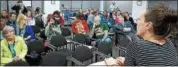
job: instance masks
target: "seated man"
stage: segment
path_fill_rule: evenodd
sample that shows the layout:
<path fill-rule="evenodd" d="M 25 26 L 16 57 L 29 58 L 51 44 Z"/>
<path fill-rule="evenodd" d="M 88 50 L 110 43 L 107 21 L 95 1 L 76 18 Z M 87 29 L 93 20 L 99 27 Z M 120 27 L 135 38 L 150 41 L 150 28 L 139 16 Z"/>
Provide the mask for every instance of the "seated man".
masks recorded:
<path fill-rule="evenodd" d="M 90 34 L 91 32 L 90 37 L 93 37 L 95 33 L 96 36 L 95 36 L 97 40 L 98 43 L 101 42 L 111 43 L 111 40 L 108 36 L 108 31 L 109 29 L 107 25 L 102 23 L 100 23 L 100 18 L 101 17 L 97 16 L 94 18 L 94 22 L 92 28 L 90 32 Z"/>
<path fill-rule="evenodd" d="M 66 7 L 66 10 L 64 12 L 64 19 L 65 23 L 71 23 L 72 21 L 73 20 L 69 17 L 72 17 L 72 12 L 69 7 Z"/>
<path fill-rule="evenodd" d="M 12 26 L 13 26 L 13 28 L 15 29 L 15 33 L 17 36 L 18 25 L 16 21 L 16 19 L 17 17 L 15 12 L 11 12 L 10 15 L 10 17 L 6 24 Z"/>
<path fill-rule="evenodd" d="M 3 65 L 4 65 L 11 62 L 20 60 L 24 60 L 25 61 L 25 59 L 24 59 L 26 54 L 27 54 L 27 45 L 25 43 L 24 39 L 22 37 L 16 36 L 15 35 L 14 28 L 10 26 L 5 26 L 3 30 L 3 35 L 4 39 L 2 40 L 0 46 L 1 44 L 1 60 L 0 64 Z"/>
<path fill-rule="evenodd" d="M 76 15 L 76 19 L 72 24 L 72 30 L 74 34 L 86 34 L 90 31 L 89 30 L 87 23 L 86 24 L 85 20 L 80 19 L 80 18 L 79 14 Z"/>

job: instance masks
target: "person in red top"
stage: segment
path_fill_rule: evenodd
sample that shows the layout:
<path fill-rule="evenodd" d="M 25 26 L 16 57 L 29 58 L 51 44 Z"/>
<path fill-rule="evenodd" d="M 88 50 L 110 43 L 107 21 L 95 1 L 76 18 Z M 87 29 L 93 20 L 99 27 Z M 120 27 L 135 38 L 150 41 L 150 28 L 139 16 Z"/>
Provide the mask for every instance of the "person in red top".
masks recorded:
<path fill-rule="evenodd" d="M 55 22 L 59 23 L 60 26 L 64 25 L 64 19 L 60 16 L 60 12 L 58 11 L 54 11 L 53 16 L 53 17 L 55 20 Z"/>
<path fill-rule="evenodd" d="M 72 24 L 72 30 L 74 34 L 87 34 L 89 31 L 88 25 L 87 25 L 86 21 L 81 19 L 79 14 L 76 14 L 76 19 Z"/>

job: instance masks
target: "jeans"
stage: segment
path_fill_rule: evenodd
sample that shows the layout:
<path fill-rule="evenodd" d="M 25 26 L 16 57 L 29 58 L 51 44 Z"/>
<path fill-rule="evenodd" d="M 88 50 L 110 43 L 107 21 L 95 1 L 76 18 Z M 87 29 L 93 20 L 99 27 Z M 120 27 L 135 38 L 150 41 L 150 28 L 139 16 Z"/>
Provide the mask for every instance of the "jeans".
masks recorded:
<path fill-rule="evenodd" d="M 106 43 L 111 45 L 112 43 L 112 41 L 110 37 L 107 37 L 103 42 L 102 39 L 97 39 L 96 42 L 96 47 L 98 47 L 98 45 L 103 45 L 100 43 Z"/>

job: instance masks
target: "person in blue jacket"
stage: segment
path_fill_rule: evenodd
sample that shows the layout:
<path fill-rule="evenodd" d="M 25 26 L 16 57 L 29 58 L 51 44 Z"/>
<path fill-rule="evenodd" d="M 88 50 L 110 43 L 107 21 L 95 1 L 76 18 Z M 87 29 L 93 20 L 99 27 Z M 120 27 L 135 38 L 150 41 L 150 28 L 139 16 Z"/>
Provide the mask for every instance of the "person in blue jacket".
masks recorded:
<path fill-rule="evenodd" d="M 27 25 L 26 26 L 25 20 L 25 16 L 23 14 L 19 14 L 18 19 L 17 17 L 17 22 L 19 26 L 18 35 L 22 37 L 23 37 L 27 44 L 28 43 L 31 41 L 35 40 L 35 35 L 33 30 L 31 26 Z"/>

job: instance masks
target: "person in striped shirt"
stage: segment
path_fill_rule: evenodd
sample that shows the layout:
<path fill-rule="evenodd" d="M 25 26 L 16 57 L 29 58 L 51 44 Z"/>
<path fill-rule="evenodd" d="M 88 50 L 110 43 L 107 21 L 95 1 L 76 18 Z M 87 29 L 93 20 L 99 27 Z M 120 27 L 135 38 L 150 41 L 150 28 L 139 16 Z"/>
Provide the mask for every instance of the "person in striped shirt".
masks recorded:
<path fill-rule="evenodd" d="M 170 34 L 176 30 L 178 29 L 175 29 L 178 23 L 177 17 L 178 19 L 177 10 L 174 10 L 170 9 L 165 5 L 160 3 L 153 7 L 149 8 L 146 9 L 139 17 L 137 21 L 137 33 L 135 33 L 144 39 L 141 39 L 130 43 L 127 45 L 126 56 L 124 57 L 119 57 L 116 59 L 108 58 L 103 61 L 104 62 L 99 62 L 97 65 L 116 65 L 135 66 L 178 66 L 178 58 L 175 46 L 174 45 L 169 38 Z M 96 64 L 90 64 L 92 65 L 96 65 Z"/>

